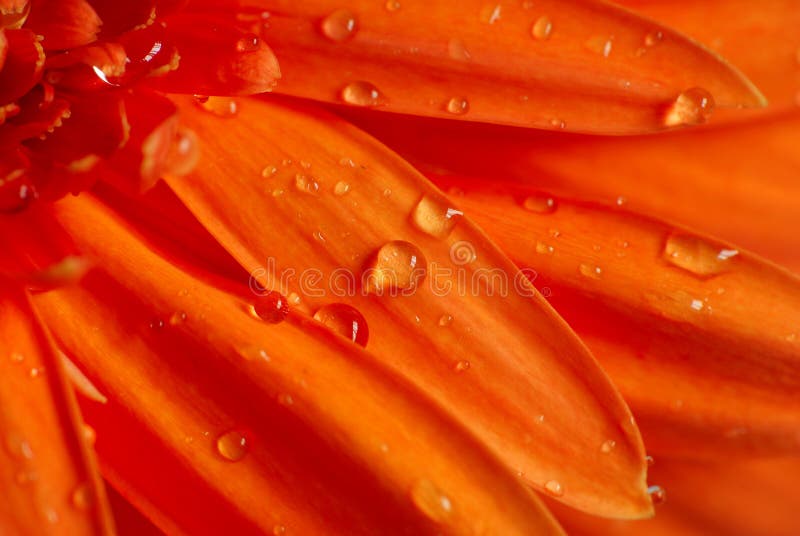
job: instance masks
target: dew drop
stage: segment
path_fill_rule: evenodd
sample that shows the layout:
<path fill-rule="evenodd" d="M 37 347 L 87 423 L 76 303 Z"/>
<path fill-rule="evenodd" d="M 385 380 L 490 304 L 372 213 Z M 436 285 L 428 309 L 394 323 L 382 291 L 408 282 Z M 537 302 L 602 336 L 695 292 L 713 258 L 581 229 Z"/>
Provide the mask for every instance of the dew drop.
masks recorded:
<path fill-rule="evenodd" d="M 522 205 L 527 211 L 543 214 L 551 213 L 555 211 L 557 207 L 557 203 L 554 198 L 545 194 L 535 194 L 537 195 L 532 195 L 524 199 Z"/>
<path fill-rule="evenodd" d="M 599 36 L 596 36 L 589 39 L 586 43 L 586 47 L 590 50 L 607 58 L 611 55 L 613 44 L 613 36 L 608 38 Z"/>
<path fill-rule="evenodd" d="M 690 304 L 690 308 L 694 310 L 695 311 L 701 311 L 704 307 L 704 302 L 698 299 L 693 299 Z"/>
<path fill-rule="evenodd" d="M 219 454 L 224 458 L 230 461 L 239 461 L 247 454 L 247 441 L 244 435 L 240 432 L 233 430 L 225 433 L 219 436 L 216 442 L 216 447 Z"/>
<path fill-rule="evenodd" d="M 197 136 L 192 130 L 181 126 L 176 133 L 168 152 L 164 166 L 165 173 L 176 176 L 184 176 L 190 173 L 195 167 L 200 157 L 200 148 Z"/>
<path fill-rule="evenodd" d="M 92 489 L 85 483 L 76 487 L 71 496 L 71 501 L 74 507 L 80 510 L 87 510 L 92 506 L 93 500 Z"/>
<path fill-rule="evenodd" d="M 671 264 L 700 277 L 708 277 L 720 274 L 730 269 L 738 254 L 738 250 L 728 249 L 705 240 L 697 236 L 685 233 L 675 232 L 668 237 L 663 250 L 662 257 Z"/>
<path fill-rule="evenodd" d="M 646 457 L 645 455 L 645 460 L 648 467 L 653 466 L 655 463 L 655 461 L 653 457 L 649 455 L 647 455 Z"/>
<path fill-rule="evenodd" d="M 542 242 L 537 242 L 535 248 L 536 252 L 540 254 L 545 254 L 552 255 L 554 252 L 554 247 L 546 244 Z"/>
<path fill-rule="evenodd" d="M 430 481 L 425 479 L 422 479 L 415 482 L 410 493 L 412 502 L 420 512 L 433 521 L 440 522 L 445 521 L 452 511 L 452 503 L 450 499 Z"/>
<path fill-rule="evenodd" d="M 411 216 L 411 221 L 415 228 L 427 234 L 436 238 L 445 238 L 450 234 L 460 218 L 463 216 L 463 212 L 449 206 L 445 199 L 441 199 L 426 195 L 417 204 Z"/>
<path fill-rule="evenodd" d="M 342 181 L 340 181 L 335 184 L 334 189 L 334 194 L 337 196 L 344 196 L 350 191 L 351 187 L 349 183 Z"/>
<path fill-rule="evenodd" d="M 175 326 L 179 325 L 183 323 L 187 320 L 188 316 L 186 312 L 182 311 L 177 311 L 171 315 L 169 321 L 170 325 Z"/>
<path fill-rule="evenodd" d="M 696 87 L 687 90 L 680 94 L 675 100 L 667 109 L 663 119 L 664 125 L 669 127 L 687 125 L 694 125 L 706 123 L 714 108 L 715 104 L 713 96 L 705 89 Z"/>
<path fill-rule="evenodd" d="M 268 362 L 271 360 L 266 350 L 260 347 L 254 346 L 251 346 L 244 348 L 240 351 L 240 355 L 245 359 L 249 361 L 253 361 L 262 360 Z"/>
<path fill-rule="evenodd" d="M 549 39 L 552 31 L 552 23 L 550 19 L 546 16 L 542 16 L 537 19 L 534 23 L 531 29 L 532 36 L 538 40 L 545 40 Z"/>
<path fill-rule="evenodd" d="M 455 38 L 451 38 L 448 43 L 448 53 L 451 58 L 458 61 L 470 61 L 471 55 L 462 40 Z"/>
<path fill-rule="evenodd" d="M 282 322 L 288 314 L 289 308 L 286 298 L 278 292 L 274 291 L 267 291 L 265 295 L 259 296 L 251 306 L 251 314 L 255 317 L 267 323 L 276 324 Z"/>
<path fill-rule="evenodd" d="M 459 373 L 464 372 L 470 369 L 471 365 L 469 361 L 465 360 L 459 360 L 454 366 L 454 370 Z"/>
<path fill-rule="evenodd" d="M 600 279 L 602 274 L 602 270 L 599 266 L 582 263 L 579 266 L 579 273 L 585 277 L 593 279 Z"/>
<path fill-rule="evenodd" d="M 616 441 L 612 440 L 608 440 L 604 441 L 601 446 L 600 449 L 602 453 L 607 454 L 613 451 L 616 445 Z"/>
<path fill-rule="evenodd" d="M 236 46 L 236 50 L 241 53 L 251 52 L 255 51 L 259 49 L 260 41 L 259 37 L 253 34 L 249 34 L 237 40 Z"/>
<path fill-rule="evenodd" d="M 424 256 L 417 246 L 409 242 L 396 240 L 388 242 L 377 251 L 366 278 L 367 291 L 379 294 L 401 290 L 413 291 L 425 276 L 427 262 Z"/>
<path fill-rule="evenodd" d="M 212 97 L 196 97 L 195 101 L 200 108 L 216 116 L 224 118 L 228 118 L 236 116 L 238 112 L 238 103 L 234 98 L 227 97 L 210 96 Z"/>
<path fill-rule="evenodd" d="M 449 113 L 456 115 L 461 115 L 466 114 L 469 110 L 469 103 L 467 99 L 463 97 L 453 97 L 447 102 L 446 109 Z"/>
<path fill-rule="evenodd" d="M 286 532 L 286 527 L 283 525 L 274 525 L 273 528 L 272 532 L 274 536 L 281 536 L 285 534 Z"/>
<path fill-rule="evenodd" d="M 657 485 L 653 485 L 648 487 L 647 491 L 653 503 L 657 505 L 662 504 L 666 501 L 666 493 L 662 487 Z"/>
<path fill-rule="evenodd" d="M 296 174 L 295 179 L 295 188 L 300 192 L 314 195 L 318 193 L 320 186 L 318 182 L 312 177 L 304 174 Z"/>
<path fill-rule="evenodd" d="M 350 158 L 344 157 L 340 159 L 339 163 L 341 166 L 354 168 L 356 165 L 354 161 Z"/>
<path fill-rule="evenodd" d="M 444 327 L 448 326 L 452 323 L 453 319 L 453 316 L 449 314 L 443 314 L 439 319 L 438 324 L 439 326 Z"/>
<path fill-rule="evenodd" d="M 326 326 L 334 332 L 362 346 L 366 346 L 369 336 L 369 332 L 367 323 L 363 315 L 355 308 L 349 305 L 341 303 L 334 303 L 326 305 L 321 308 L 314 314 L 314 318 Z"/>
<path fill-rule="evenodd" d="M 320 27 L 323 35 L 333 42 L 343 42 L 353 37 L 357 30 L 357 20 L 354 14 L 345 9 L 340 9 L 333 12 L 323 19 Z"/>
<path fill-rule="evenodd" d="M 341 97 L 343 101 L 349 104 L 359 106 L 376 106 L 382 103 L 382 96 L 378 89 L 371 83 L 364 81 L 356 81 L 349 84 L 342 89 L 341 93 Z"/>
<path fill-rule="evenodd" d="M 493 24 L 498 21 L 501 17 L 501 13 L 502 9 L 500 3 L 495 5 L 487 5 L 482 8 L 480 14 L 480 20 L 487 24 Z"/>
<path fill-rule="evenodd" d="M 273 176 L 276 175 L 278 170 L 276 166 L 269 165 L 271 166 L 265 166 L 262 170 L 260 175 L 264 178 L 268 178 Z"/>
<path fill-rule="evenodd" d="M 559 481 L 555 480 L 548 480 L 544 485 L 545 490 L 551 495 L 557 497 L 563 496 L 564 492 L 563 487 Z"/>
<path fill-rule="evenodd" d="M 385 7 L 387 11 L 394 12 L 400 9 L 401 5 L 399 1 L 397 0 L 387 0 L 385 4 Z"/>
<path fill-rule="evenodd" d="M 663 37 L 663 33 L 660 31 L 653 31 L 645 35 L 644 42 L 645 47 L 652 47 L 656 45 L 662 41 Z"/>

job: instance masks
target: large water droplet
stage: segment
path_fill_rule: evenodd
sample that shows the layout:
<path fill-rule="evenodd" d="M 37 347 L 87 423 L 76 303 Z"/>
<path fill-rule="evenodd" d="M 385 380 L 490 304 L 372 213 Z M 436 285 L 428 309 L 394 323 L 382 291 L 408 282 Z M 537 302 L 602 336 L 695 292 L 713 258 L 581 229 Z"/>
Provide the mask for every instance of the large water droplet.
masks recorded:
<path fill-rule="evenodd" d="M 557 497 L 563 496 L 564 492 L 563 486 L 559 481 L 555 480 L 548 480 L 544 485 L 545 490 L 551 495 Z"/>
<path fill-rule="evenodd" d="M 446 106 L 446 110 L 450 113 L 456 115 L 461 115 L 466 114 L 469 110 L 469 103 L 467 99 L 463 97 L 452 97 L 448 102 Z"/>
<path fill-rule="evenodd" d="M 677 232 L 671 234 L 667 239 L 663 252 L 663 257 L 667 262 L 701 277 L 707 277 L 717 275 L 730 269 L 738 254 L 737 250 L 725 248 L 714 244 L 694 235 Z"/>
<path fill-rule="evenodd" d="M 550 19 L 546 16 L 542 16 L 536 20 L 531 29 L 531 33 L 533 37 L 539 40 L 546 40 L 550 37 L 552 30 L 552 23 Z"/>
<path fill-rule="evenodd" d="M 666 493 L 664 489 L 657 485 L 653 485 L 648 487 L 647 491 L 654 505 L 655 504 L 663 504 L 666 500 Z"/>
<path fill-rule="evenodd" d="M 278 292 L 272 291 L 268 291 L 263 296 L 259 296 L 251 306 L 251 314 L 257 318 L 265 322 L 275 324 L 284 320 L 288 314 L 289 310 L 289 306 L 285 297 Z"/>
<path fill-rule="evenodd" d="M 425 516 L 434 521 L 439 522 L 445 521 L 452 511 L 452 503 L 450 499 L 430 481 L 425 479 L 422 479 L 415 482 L 410 493 L 412 502 Z"/>
<path fill-rule="evenodd" d="M 427 261 L 419 248 L 409 242 L 396 240 L 389 242 L 380 248 L 375 255 L 373 263 L 368 269 L 365 280 L 367 291 L 379 294 L 387 292 L 392 293 L 398 290 L 407 291 L 413 291 L 426 275 Z"/>
<path fill-rule="evenodd" d="M 444 238 L 449 235 L 463 214 L 462 212 L 449 206 L 445 199 L 441 199 L 426 195 L 417 204 L 412 214 L 411 221 L 414 226 L 421 231 L 431 236 L 438 238 Z"/>
<path fill-rule="evenodd" d="M 364 81 L 357 81 L 349 84 L 342 89 L 341 94 L 342 100 L 347 103 L 358 106 L 376 106 L 382 103 L 382 96 L 378 89 L 371 83 Z"/>
<path fill-rule="evenodd" d="M 691 88 L 680 94 L 668 108 L 664 116 L 663 122 L 665 126 L 697 125 L 705 123 L 713 111 L 715 104 L 713 96 L 706 90 L 702 88 Z"/>
<path fill-rule="evenodd" d="M 320 27 L 323 34 L 332 41 L 337 42 L 343 42 L 353 37 L 357 30 L 357 19 L 353 13 L 345 9 L 340 9 L 333 12 L 323 19 Z"/>
<path fill-rule="evenodd" d="M 219 436 L 216 442 L 217 452 L 224 458 L 231 461 L 239 461 L 247 454 L 247 441 L 245 436 L 240 432 L 233 430 L 225 433 Z"/>
<path fill-rule="evenodd" d="M 366 346 L 369 335 L 368 325 L 362 314 L 355 308 L 349 305 L 341 303 L 327 304 L 321 308 L 314 314 L 314 318 L 335 332 L 362 346 Z"/>
<path fill-rule="evenodd" d="M 526 210 L 542 214 L 550 213 L 555 211 L 557 207 L 557 203 L 554 198 L 542 193 L 532 195 L 524 199 L 522 205 Z"/>

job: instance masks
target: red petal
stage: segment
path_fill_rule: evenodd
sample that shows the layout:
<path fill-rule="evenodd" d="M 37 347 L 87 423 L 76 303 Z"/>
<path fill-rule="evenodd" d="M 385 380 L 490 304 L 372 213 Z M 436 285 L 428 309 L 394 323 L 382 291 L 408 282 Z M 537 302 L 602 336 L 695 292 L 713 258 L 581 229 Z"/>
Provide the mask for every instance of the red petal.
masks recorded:
<path fill-rule="evenodd" d="M 41 76 L 45 57 L 42 47 L 34 33 L 28 30 L 5 30 L 4 34 L 8 44 L 5 61 L 0 72 L 0 103 L 4 104 L 15 101 L 35 86 Z"/>
<path fill-rule="evenodd" d="M 43 37 L 42 45 L 47 50 L 57 50 L 73 48 L 88 44 L 96 40 L 102 22 L 87 0 L 31 0 L 31 10 L 25 25 L 26 29 L 30 30 Z"/>

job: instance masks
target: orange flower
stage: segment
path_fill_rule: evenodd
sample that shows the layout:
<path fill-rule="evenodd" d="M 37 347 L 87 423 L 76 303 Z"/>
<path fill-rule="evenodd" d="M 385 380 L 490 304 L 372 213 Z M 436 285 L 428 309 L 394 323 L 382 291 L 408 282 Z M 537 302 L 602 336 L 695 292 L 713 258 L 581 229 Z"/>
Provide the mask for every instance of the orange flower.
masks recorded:
<path fill-rule="evenodd" d="M 784 493 L 797 462 L 752 461 L 749 457 L 796 456 L 800 448 L 799 280 L 758 253 L 796 270 L 784 230 L 796 222 L 792 179 L 798 170 L 793 87 L 785 71 L 799 71 L 798 5 L 787 0 L 756 10 L 741 1 L 676 6 L 674 0 L 620 2 L 643 13 L 592 0 L 519 2 L 285 2 L 281 0 L 193 1 L 0 0 L 0 210 L 0 327 L 5 355 L 0 355 L 0 533 L 23 534 L 314 534 L 435 533 L 460 534 L 665 533 L 796 533 L 794 500 L 770 501 L 768 493 Z M 765 493 L 742 494 L 730 488 L 741 475 Z M 704 20 L 732 8 L 735 13 L 714 30 Z M 760 35 L 767 62 L 743 35 Z M 741 71 L 698 42 L 721 49 Z M 680 131 L 715 116 L 718 125 Z M 668 488 L 671 500 L 649 519 Z"/>

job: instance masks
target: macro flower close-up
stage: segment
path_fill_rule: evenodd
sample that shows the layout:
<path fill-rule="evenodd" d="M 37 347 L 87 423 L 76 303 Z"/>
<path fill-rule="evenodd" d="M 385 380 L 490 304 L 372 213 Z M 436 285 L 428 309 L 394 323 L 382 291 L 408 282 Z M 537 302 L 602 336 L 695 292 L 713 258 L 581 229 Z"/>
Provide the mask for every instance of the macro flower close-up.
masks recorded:
<path fill-rule="evenodd" d="M 800 269 L 800 3 L 795 0 L 462 0 L 0 0 L 0 536 L 82 535 L 433 535 L 794 536 L 800 532 Z"/>

